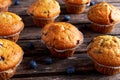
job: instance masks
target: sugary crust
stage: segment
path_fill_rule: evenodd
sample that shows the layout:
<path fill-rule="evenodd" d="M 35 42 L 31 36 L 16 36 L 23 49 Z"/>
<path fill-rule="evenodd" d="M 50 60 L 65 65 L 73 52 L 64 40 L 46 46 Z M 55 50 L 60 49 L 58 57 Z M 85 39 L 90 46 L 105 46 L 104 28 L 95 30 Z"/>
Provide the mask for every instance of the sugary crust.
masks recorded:
<path fill-rule="evenodd" d="M 7 40 L 3 39 L 0 39 L 0 72 L 3 71 L 5 71 L 14 67 L 20 62 L 20 59 L 21 61 L 23 56 L 23 52 L 21 48 L 22 47 L 20 47 L 15 43 L 12 41 Z"/>
<path fill-rule="evenodd" d="M 33 17 L 47 18 L 55 17 L 55 16 L 59 15 L 60 11 L 60 7 L 58 2 L 55 0 L 38 0 L 32 4 L 28 9 L 28 14 L 35 16 Z"/>
<path fill-rule="evenodd" d="M 23 23 L 21 18 L 15 14 L 10 12 L 0 12 L 0 36 L 4 36 L 14 34 L 22 30 L 24 26 L 24 23 Z"/>
<path fill-rule="evenodd" d="M 2 8 L 10 6 L 12 2 L 11 0 L 0 0 L 0 8 Z"/>
<path fill-rule="evenodd" d="M 103 65 L 117 67 L 115 66 L 120 66 L 120 39 L 114 36 L 106 35 L 104 36 L 99 36 L 94 38 L 90 44 L 88 48 L 88 53 L 91 58 L 98 63 Z"/>
<path fill-rule="evenodd" d="M 54 22 L 56 23 L 51 23 L 46 25 L 42 30 L 42 35 L 41 37 L 42 39 L 48 47 L 50 47 L 60 50 L 68 49 L 76 47 L 76 45 L 77 45 L 82 42 L 83 38 L 83 35 L 81 33 L 76 27 L 69 23 L 63 22 Z"/>
<path fill-rule="evenodd" d="M 64 0 L 62 1 L 67 2 L 73 4 L 79 4 L 77 5 L 82 4 L 87 4 L 91 1 L 89 0 Z"/>
<path fill-rule="evenodd" d="M 112 5 L 105 2 L 102 2 L 93 6 L 88 10 L 88 14 L 86 15 L 88 15 L 88 19 L 96 23 L 101 24 L 105 24 L 105 25 L 118 22 L 120 21 L 120 10 L 115 7 Z"/>

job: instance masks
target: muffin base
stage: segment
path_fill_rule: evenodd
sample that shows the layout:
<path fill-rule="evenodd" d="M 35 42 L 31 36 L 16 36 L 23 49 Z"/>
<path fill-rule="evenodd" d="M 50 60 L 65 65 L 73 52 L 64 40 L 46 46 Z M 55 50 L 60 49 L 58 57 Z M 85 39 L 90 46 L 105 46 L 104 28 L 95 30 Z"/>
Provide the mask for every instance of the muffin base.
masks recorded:
<path fill-rule="evenodd" d="M 48 49 L 50 50 L 52 56 L 53 55 L 55 57 L 61 58 L 65 58 L 73 56 L 73 55 L 75 51 L 75 49 L 72 49 L 61 52 L 58 52 L 53 48 Z"/>
<path fill-rule="evenodd" d="M 38 26 L 36 27 L 41 27 L 41 28 L 45 26 L 46 24 L 54 22 L 55 20 L 58 16 L 51 18 L 37 18 L 33 17 L 33 22 Z"/>
<path fill-rule="evenodd" d="M 81 5 L 77 5 L 69 3 L 66 2 L 65 5 L 66 5 L 66 9 L 68 13 L 77 14 L 83 13 L 86 7 L 86 5 L 85 4 Z"/>
<path fill-rule="evenodd" d="M 19 66 L 22 61 L 23 58 L 22 57 L 18 64 L 14 67 L 8 70 L 0 72 L 0 80 L 7 80 L 14 76 L 14 75 L 16 72 L 17 67 Z"/>
<path fill-rule="evenodd" d="M 0 75 L 0 80 L 7 80 L 12 77 L 15 73 L 16 72 L 16 68 L 13 68 L 15 69 L 11 69 L 13 70 L 8 72 L 7 71 L 1 72 Z"/>
<path fill-rule="evenodd" d="M 0 36 L 1 39 L 6 39 L 16 42 L 18 41 L 20 32 L 17 33 L 12 35 L 6 36 Z"/>
<path fill-rule="evenodd" d="M 115 24 L 105 25 L 100 25 L 92 22 L 91 27 L 93 31 L 105 34 L 111 32 L 115 26 Z"/>
<path fill-rule="evenodd" d="M 120 72 L 120 67 L 115 68 L 117 67 L 110 67 L 102 65 L 99 64 L 95 62 L 94 65 L 96 70 L 101 73 L 104 74 L 108 75 L 112 75 L 116 74 Z"/>
<path fill-rule="evenodd" d="M 5 8 L 0 8 L 0 12 L 7 12 L 8 11 L 8 7 L 3 7 Z"/>

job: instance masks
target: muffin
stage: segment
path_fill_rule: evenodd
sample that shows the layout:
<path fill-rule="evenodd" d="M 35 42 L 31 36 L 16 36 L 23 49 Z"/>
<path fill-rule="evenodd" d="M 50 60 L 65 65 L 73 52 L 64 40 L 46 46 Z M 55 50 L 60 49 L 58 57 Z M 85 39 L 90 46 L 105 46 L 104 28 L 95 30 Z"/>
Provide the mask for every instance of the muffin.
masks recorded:
<path fill-rule="evenodd" d="M 12 1 L 10 0 L 0 0 L 0 12 L 3 11 L 8 11 L 8 7 L 11 5 Z"/>
<path fill-rule="evenodd" d="M 22 30 L 24 26 L 24 23 L 23 23 L 21 18 L 17 15 L 13 13 L 9 12 L 0 12 L 0 38 L 8 39 L 12 41 L 17 42 L 17 41 L 19 37 L 19 35 Z"/>
<path fill-rule="evenodd" d="M 0 39 L 0 80 L 7 80 L 15 74 L 16 70 L 16 69 L 22 60 L 23 56 L 23 51 L 21 47 L 14 42 L 6 39 Z"/>
<path fill-rule="evenodd" d="M 115 7 L 114 6 L 110 4 L 105 2 L 102 2 L 93 6 L 88 10 L 88 15 L 87 13 L 88 18 L 91 22 L 92 23 L 91 28 L 95 31 L 100 33 L 104 33 L 105 34 L 111 32 L 115 26 L 120 20 L 120 10 Z"/>
<path fill-rule="evenodd" d="M 83 41 L 83 34 L 73 25 L 69 23 L 65 22 L 57 22 L 53 23 L 50 23 L 48 24 L 42 29 L 41 34 L 41 39 L 42 41 L 47 47 L 50 51 L 53 56 L 60 58 L 66 58 L 72 56 L 73 56 L 74 53 L 77 46 L 78 47 Z"/>
<path fill-rule="evenodd" d="M 63 0 L 65 3 L 67 12 L 70 13 L 74 14 L 78 14 L 83 13 L 86 7 L 86 4 L 87 6 L 90 2 L 90 0 Z"/>
<path fill-rule="evenodd" d="M 32 4 L 28 9 L 28 14 L 32 16 L 33 18 L 34 23 L 39 27 L 41 27 L 41 28 L 45 26 L 47 24 L 55 21 L 55 19 L 59 16 L 60 12 L 60 7 L 59 3 L 55 0 L 38 0 Z"/>
<path fill-rule="evenodd" d="M 88 45 L 88 49 L 87 52 L 91 59 L 94 61 L 96 70 L 100 72 L 101 73 L 105 74 L 110 75 L 116 74 L 120 72 L 120 39 L 114 36 L 106 35 L 102 36 L 98 36 L 94 38 L 93 39 L 89 46 Z"/>

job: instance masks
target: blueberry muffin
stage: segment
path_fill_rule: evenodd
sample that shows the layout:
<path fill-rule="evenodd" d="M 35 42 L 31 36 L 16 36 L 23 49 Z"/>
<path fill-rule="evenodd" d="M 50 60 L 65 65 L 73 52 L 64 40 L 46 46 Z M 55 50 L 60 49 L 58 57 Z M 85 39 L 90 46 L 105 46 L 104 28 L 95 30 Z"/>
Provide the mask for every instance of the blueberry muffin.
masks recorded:
<path fill-rule="evenodd" d="M 63 0 L 65 3 L 67 12 L 75 14 L 78 14 L 83 13 L 86 7 L 86 4 L 87 6 L 90 2 L 90 0 Z"/>
<path fill-rule="evenodd" d="M 3 11 L 8 11 L 8 7 L 11 5 L 12 1 L 10 0 L 0 0 L 0 12 Z"/>
<path fill-rule="evenodd" d="M 111 4 L 104 2 L 102 2 L 93 6 L 88 10 L 88 14 L 87 15 L 89 20 L 91 21 L 92 25 L 91 27 L 94 31 L 102 33 L 108 33 L 112 31 L 115 26 L 115 24 L 119 22 L 120 20 L 120 10 L 116 8 L 116 7 Z"/>
<path fill-rule="evenodd" d="M 22 60 L 23 56 L 23 52 L 22 48 L 15 43 L 15 42 L 5 39 L 0 39 L 0 80 L 7 80 L 15 74 L 16 70 L 16 69 Z"/>
<path fill-rule="evenodd" d="M 19 35 L 22 30 L 24 26 L 24 23 L 23 23 L 21 18 L 17 15 L 15 13 L 7 12 L 0 12 L 0 38 L 3 38 L 8 39 L 12 41 L 17 42 L 17 41 L 19 37 Z"/>
<path fill-rule="evenodd" d="M 55 18 L 59 16 L 60 12 L 60 7 L 59 3 L 55 0 L 38 0 L 32 4 L 28 9 L 28 14 L 32 16 L 33 18 L 34 23 L 39 27 L 43 27 L 47 24 L 53 22 L 54 22 Z"/>
<path fill-rule="evenodd" d="M 94 62 L 96 70 L 104 74 L 112 75 L 120 72 L 120 39 L 114 36 L 106 35 L 102 36 L 98 36 L 94 38 L 93 39 L 89 46 L 88 47 L 88 54 Z"/>
<path fill-rule="evenodd" d="M 77 46 L 78 47 L 83 41 L 83 34 L 73 25 L 69 23 L 63 22 L 57 22 L 53 23 L 50 23 L 48 24 L 42 29 L 41 38 L 44 43 L 48 48 L 53 56 L 61 58 L 66 58 L 72 56 L 73 56 L 74 53 Z"/>

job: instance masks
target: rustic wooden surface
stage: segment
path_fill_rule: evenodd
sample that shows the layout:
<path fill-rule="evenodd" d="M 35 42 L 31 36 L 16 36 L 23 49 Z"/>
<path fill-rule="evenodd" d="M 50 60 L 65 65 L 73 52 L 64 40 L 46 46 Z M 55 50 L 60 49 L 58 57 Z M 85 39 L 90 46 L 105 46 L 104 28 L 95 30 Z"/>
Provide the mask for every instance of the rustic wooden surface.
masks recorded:
<path fill-rule="evenodd" d="M 48 57 L 51 57 L 49 50 L 41 43 L 40 38 L 40 33 L 41 29 L 37 27 L 36 26 L 32 21 L 32 18 L 28 15 L 27 15 L 26 11 L 28 7 L 31 3 L 35 1 L 36 0 L 20 0 L 22 4 L 18 5 L 12 5 L 9 9 L 9 11 L 13 12 L 21 16 L 22 17 L 25 24 L 25 27 L 23 31 L 21 32 L 19 40 L 17 43 L 23 48 L 24 52 L 24 57 L 22 62 L 18 68 L 16 74 L 9 80 L 120 80 L 120 74 L 118 74 L 111 76 L 101 74 L 94 69 L 93 63 L 91 59 L 88 56 L 86 52 L 86 49 L 92 38 L 99 35 L 103 35 L 102 34 L 96 33 L 89 29 L 90 24 L 89 20 L 87 18 L 86 14 L 89 7 L 87 7 L 84 13 L 80 14 L 69 14 L 70 16 L 71 18 L 69 22 L 76 26 L 79 30 L 83 32 L 84 36 L 84 41 L 82 45 L 78 48 L 76 49 L 75 54 L 74 56 L 66 59 L 62 59 L 54 58 L 52 56 L 53 62 L 53 64 L 47 65 L 43 62 L 44 59 Z M 63 19 L 65 14 L 68 14 L 66 11 L 64 3 L 60 0 L 57 1 L 60 3 L 61 8 L 61 12 L 60 16 L 55 20 L 57 21 L 62 21 Z M 111 33 L 108 33 L 108 35 L 112 35 L 120 37 L 120 25 L 119 23 Z M 66 72 L 66 68 L 70 66 L 74 66 L 76 69 L 75 68 L 75 73 L 71 75 L 68 75 Z M 35 60 L 37 62 L 38 66 L 36 69 L 30 69 L 29 67 L 29 63 L 31 60 Z M 105 0 L 108 2 L 112 4 L 120 9 L 120 0 Z M 35 48 L 30 50 L 27 46 L 31 41 L 33 43 Z M 100 2 L 103 0 L 96 0 L 96 2 Z M 83 26 L 86 25 L 87 27 Z"/>

